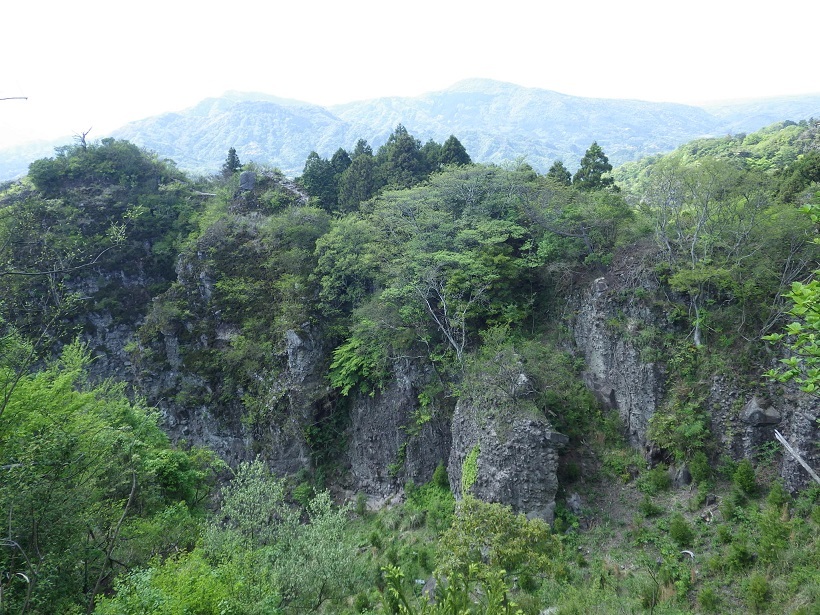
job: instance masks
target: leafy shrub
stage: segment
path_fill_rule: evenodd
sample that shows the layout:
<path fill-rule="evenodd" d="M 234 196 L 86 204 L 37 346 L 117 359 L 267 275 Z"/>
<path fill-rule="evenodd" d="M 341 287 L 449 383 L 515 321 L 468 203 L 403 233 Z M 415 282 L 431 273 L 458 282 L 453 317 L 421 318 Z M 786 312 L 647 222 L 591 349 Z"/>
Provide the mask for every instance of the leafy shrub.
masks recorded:
<path fill-rule="evenodd" d="M 649 495 L 645 493 L 643 500 L 640 502 L 638 507 L 640 512 L 647 518 L 658 516 L 663 513 L 663 509 L 659 506 L 653 503 Z"/>
<path fill-rule="evenodd" d="M 294 500 L 304 507 L 306 507 L 314 495 L 313 486 L 308 482 L 303 482 L 293 488 L 292 492 L 292 496 Z"/>
<path fill-rule="evenodd" d="M 691 546 L 694 538 L 694 531 L 690 523 L 679 513 L 677 513 L 671 518 L 669 526 L 669 532 L 671 537 L 681 548 Z"/>
<path fill-rule="evenodd" d="M 450 485 L 448 476 L 447 471 L 443 463 L 439 463 L 435 470 L 433 474 L 432 481 L 433 484 L 442 489 L 450 490 Z"/>
<path fill-rule="evenodd" d="M 722 602 L 720 596 L 713 587 L 707 586 L 700 591 L 697 598 L 698 604 L 702 610 L 708 613 L 717 613 L 721 611 L 721 606 Z"/>
<path fill-rule="evenodd" d="M 712 474 L 712 467 L 706 454 L 702 451 L 696 451 L 693 455 L 688 464 L 689 471 L 694 481 L 699 484 L 710 479 Z"/>
<path fill-rule="evenodd" d="M 748 459 L 743 459 L 738 465 L 732 477 L 733 483 L 745 493 L 745 494 L 752 495 L 756 492 L 757 487 L 754 468 Z"/>
<path fill-rule="evenodd" d="M 780 510 L 791 502 L 791 497 L 784 487 L 782 481 L 779 480 L 774 482 L 767 496 L 767 505 Z"/>
<path fill-rule="evenodd" d="M 603 468 L 605 473 L 624 482 L 627 482 L 637 475 L 640 468 L 645 466 L 644 461 L 640 454 L 633 450 L 628 450 L 616 449 L 605 451 L 603 459 Z"/>
<path fill-rule="evenodd" d="M 726 557 L 726 565 L 729 570 L 737 572 L 744 570 L 749 567 L 754 563 L 754 555 L 749 546 L 747 537 L 739 535 L 731 545 L 728 553 Z"/>
<path fill-rule="evenodd" d="M 660 464 L 656 467 L 646 471 L 638 478 L 637 487 L 639 491 L 647 495 L 655 495 L 670 488 L 671 484 L 671 479 L 668 473 L 668 470 L 665 464 Z"/>
<path fill-rule="evenodd" d="M 758 522 L 759 535 L 758 550 L 761 560 L 767 563 L 773 563 L 777 561 L 781 552 L 787 547 L 792 526 L 788 519 L 788 513 L 779 508 L 772 506 L 767 506 L 763 514 L 759 517 Z"/>
<path fill-rule="evenodd" d="M 463 496 L 469 493 L 478 476 L 478 459 L 480 452 L 480 445 L 477 443 L 470 451 L 464 459 L 462 467 L 462 478 L 461 483 Z"/>
<path fill-rule="evenodd" d="M 756 612 L 760 612 L 766 605 L 769 600 L 771 592 L 769 583 L 765 576 L 760 573 L 756 573 L 750 577 L 744 589 L 746 603 Z"/>
<path fill-rule="evenodd" d="M 455 507 L 455 499 L 450 490 L 449 485 L 443 465 L 439 465 L 431 481 L 419 487 L 415 487 L 411 481 L 404 487 L 407 499 L 406 510 L 410 513 L 422 513 L 421 520 L 426 519 L 429 526 L 436 531 L 442 531 L 451 524 Z"/>

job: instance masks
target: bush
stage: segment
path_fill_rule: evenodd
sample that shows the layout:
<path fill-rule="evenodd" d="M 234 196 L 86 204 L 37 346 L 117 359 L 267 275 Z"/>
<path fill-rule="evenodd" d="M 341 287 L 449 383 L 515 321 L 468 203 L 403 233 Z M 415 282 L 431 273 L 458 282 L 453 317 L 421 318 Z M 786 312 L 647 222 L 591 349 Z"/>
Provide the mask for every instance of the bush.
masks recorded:
<path fill-rule="evenodd" d="M 663 513 L 663 509 L 659 506 L 653 503 L 649 495 L 644 495 L 644 499 L 642 501 L 639 505 L 639 511 L 647 518 L 658 516 Z"/>
<path fill-rule="evenodd" d="M 717 613 L 721 611 L 721 601 L 720 597 L 713 587 L 705 587 L 699 592 L 697 600 L 699 605 L 703 611 L 710 613 Z"/>
<path fill-rule="evenodd" d="M 744 494 L 753 495 L 756 491 L 757 487 L 754 468 L 748 459 L 743 459 L 737 466 L 732 477 L 733 482 Z"/>
<path fill-rule="evenodd" d="M 665 464 L 659 464 L 659 465 L 643 473 L 639 478 L 637 484 L 638 490 L 647 495 L 655 495 L 662 491 L 668 490 L 671 485 L 671 479 L 668 473 L 668 470 Z"/>
<path fill-rule="evenodd" d="M 692 457 L 688 464 L 690 473 L 695 483 L 699 484 L 710 479 L 711 478 L 712 470 L 711 465 L 707 456 L 703 451 L 697 451 Z"/>
<path fill-rule="evenodd" d="M 756 612 L 760 612 L 768 602 L 771 593 L 769 583 L 765 576 L 759 573 L 755 573 L 748 581 L 745 588 L 745 599 L 748 605 Z"/>
<path fill-rule="evenodd" d="M 772 486 L 767 497 L 767 504 L 772 507 L 781 510 L 791 502 L 791 497 L 784 487 L 781 481 L 777 480 Z"/>
<path fill-rule="evenodd" d="M 746 537 L 738 537 L 732 544 L 726 557 L 726 566 L 731 571 L 741 571 L 751 566 L 754 562 L 754 555 L 748 545 Z"/>
<path fill-rule="evenodd" d="M 450 486 L 448 474 L 446 469 L 443 463 L 439 463 L 434 472 L 432 478 L 432 483 L 436 486 L 442 489 L 450 490 Z"/>
<path fill-rule="evenodd" d="M 690 523 L 679 513 L 677 513 L 671 519 L 669 527 L 669 532 L 672 539 L 682 548 L 691 546 L 694 538 L 694 531 Z"/>

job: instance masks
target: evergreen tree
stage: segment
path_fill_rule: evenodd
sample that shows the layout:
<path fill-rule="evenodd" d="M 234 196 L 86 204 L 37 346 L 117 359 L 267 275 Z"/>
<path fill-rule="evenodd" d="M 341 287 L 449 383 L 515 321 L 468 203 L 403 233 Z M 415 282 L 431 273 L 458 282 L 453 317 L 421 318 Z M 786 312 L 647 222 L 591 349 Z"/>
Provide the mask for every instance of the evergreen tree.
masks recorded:
<path fill-rule="evenodd" d="M 441 155 L 440 157 L 442 165 L 467 165 L 473 163 L 466 150 L 459 140 L 452 134 L 444 143 L 441 148 Z"/>
<path fill-rule="evenodd" d="M 231 147 L 228 152 L 228 155 L 226 160 L 222 167 L 222 174 L 225 179 L 229 178 L 237 171 L 241 170 L 242 166 L 239 158 L 236 152 L 235 148 Z"/>
<path fill-rule="evenodd" d="M 318 200 L 318 206 L 327 211 L 335 211 L 337 204 L 337 184 L 334 169 L 331 162 L 320 157 L 317 152 L 312 151 L 306 160 L 305 166 L 300 181 L 310 196 Z"/>
<path fill-rule="evenodd" d="M 606 188 L 615 188 L 613 178 L 603 176 L 611 171 L 613 167 L 609 162 L 607 157 L 597 142 L 593 142 L 593 144 L 589 147 L 581 161 L 580 167 L 573 177 L 572 181 L 573 185 L 583 190 L 596 190 Z"/>
<path fill-rule="evenodd" d="M 411 135 L 403 125 L 399 124 L 390 136 L 384 146 L 380 148 L 377 157 L 379 165 L 379 171 L 384 184 L 399 188 L 408 188 L 420 182 L 425 176 L 425 166 L 421 151 L 421 142 Z"/>
<path fill-rule="evenodd" d="M 373 151 L 371 147 L 365 139 L 359 139 L 357 142 L 352 154 L 350 158 L 354 159 L 360 156 L 364 155 L 372 157 L 373 155 Z"/>
<path fill-rule="evenodd" d="M 431 138 L 424 145 L 421 150 L 421 154 L 423 159 L 426 173 L 432 173 L 438 170 L 442 164 L 441 157 L 442 146 Z"/>
<path fill-rule="evenodd" d="M 330 163 L 333 168 L 334 174 L 338 177 L 349 167 L 352 161 L 350 156 L 344 148 L 339 148 L 333 155 L 331 158 Z"/>
<path fill-rule="evenodd" d="M 356 211 L 361 203 L 375 195 L 379 188 L 377 180 L 375 158 L 371 155 L 364 154 L 354 158 L 351 164 L 339 178 L 338 205 L 342 212 Z"/>
<path fill-rule="evenodd" d="M 572 177 L 569 171 L 560 160 L 556 160 L 547 172 L 546 177 L 562 185 L 568 186 L 571 185 Z"/>

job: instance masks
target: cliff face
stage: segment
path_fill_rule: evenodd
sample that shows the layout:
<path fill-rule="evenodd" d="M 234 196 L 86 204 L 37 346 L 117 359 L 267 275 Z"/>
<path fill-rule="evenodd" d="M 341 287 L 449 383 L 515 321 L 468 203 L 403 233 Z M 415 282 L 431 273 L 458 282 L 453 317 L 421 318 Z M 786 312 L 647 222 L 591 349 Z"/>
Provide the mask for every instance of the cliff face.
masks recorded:
<path fill-rule="evenodd" d="M 668 334 L 685 341 L 686 333 L 672 324 L 659 299 L 670 300 L 640 255 L 626 255 L 616 262 L 609 272 L 576 293 L 571 299 L 570 328 L 575 351 L 586 362 L 585 381 L 604 408 L 618 413 L 629 442 L 646 453 L 649 459 L 661 453 L 650 440 L 648 429 L 652 416 L 676 403 L 669 386 L 681 375 L 653 350 L 653 336 Z M 769 383 L 763 375 L 775 360 L 769 357 L 768 363 L 734 369 L 730 364 L 720 373 L 707 374 L 697 410 L 706 413 L 711 436 L 718 448 L 711 453 L 716 457 L 725 454 L 735 459 L 779 459 L 778 471 L 789 489 L 795 490 L 808 484 L 809 476 L 790 455 L 785 454 L 773 434 L 778 429 L 812 466 L 817 467 L 820 459 L 817 443 L 820 437 L 817 420 L 820 415 L 820 398 L 802 393 L 796 389 Z M 698 351 L 710 353 L 708 345 Z"/>
<path fill-rule="evenodd" d="M 628 441 L 635 447 L 645 447 L 648 422 L 663 399 L 665 376 L 663 366 L 643 360 L 635 338 L 639 328 L 656 323 L 659 319 L 643 302 L 635 299 L 617 300 L 618 282 L 605 276 L 597 279 L 574 300 L 575 315 L 572 327 L 573 338 L 579 354 L 584 357 L 586 365 L 584 380 L 604 408 L 617 412 L 624 426 Z"/>
<path fill-rule="evenodd" d="M 450 410 L 443 399 L 434 399 L 424 408 L 419 401 L 419 393 L 433 375 L 418 363 L 410 360 L 402 360 L 393 367 L 393 376 L 385 388 L 372 396 L 356 395 L 351 404 L 351 424 L 347 455 L 355 488 L 371 494 L 385 495 L 396 492 L 408 481 L 419 484 L 429 481 L 438 463 L 446 463 L 450 447 Z"/>

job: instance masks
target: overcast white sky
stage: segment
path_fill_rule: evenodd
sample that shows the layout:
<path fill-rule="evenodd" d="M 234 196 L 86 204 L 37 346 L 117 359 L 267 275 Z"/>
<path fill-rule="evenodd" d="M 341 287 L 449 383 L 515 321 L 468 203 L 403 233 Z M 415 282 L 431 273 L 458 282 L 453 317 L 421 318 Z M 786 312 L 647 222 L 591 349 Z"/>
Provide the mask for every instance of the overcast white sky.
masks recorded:
<path fill-rule="evenodd" d="M 27 101 L 0 101 L 0 147 L 91 130 L 92 139 L 133 120 L 184 108 L 228 90 L 254 91 L 326 105 L 383 96 L 414 95 L 445 88 L 464 78 L 483 77 L 582 96 L 691 103 L 706 101 L 820 92 L 816 63 L 820 2 L 809 0 L 754 2 L 747 0 L 615 0 L 548 1 L 417 0 L 401 3 L 382 0 L 221 1 L 199 0 L 4 0 L 0 9 L 0 97 L 27 96 Z"/>

